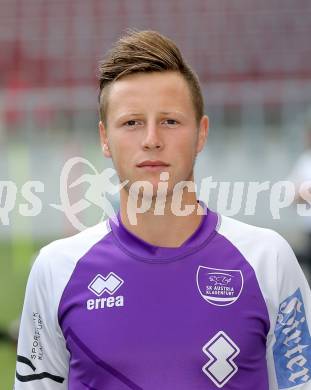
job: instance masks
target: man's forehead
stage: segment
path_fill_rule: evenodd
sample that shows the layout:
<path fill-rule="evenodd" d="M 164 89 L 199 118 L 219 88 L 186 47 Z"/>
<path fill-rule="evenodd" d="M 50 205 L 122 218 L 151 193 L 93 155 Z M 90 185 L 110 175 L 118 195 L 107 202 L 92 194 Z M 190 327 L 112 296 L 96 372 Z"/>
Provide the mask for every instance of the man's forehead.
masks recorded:
<path fill-rule="evenodd" d="M 164 91 L 167 93 L 176 91 L 176 89 L 180 91 L 180 93 L 183 89 L 187 92 L 188 86 L 186 81 L 182 75 L 176 72 L 153 72 L 151 73 L 140 73 L 129 75 L 113 82 L 110 89 L 110 94 L 119 95 L 131 95 L 131 91 L 138 91 L 145 90 L 150 91 L 150 87 L 152 84 L 152 92 L 154 93 Z"/>
<path fill-rule="evenodd" d="M 191 104 L 191 95 L 186 82 L 179 74 L 165 74 L 159 73 L 159 75 L 132 75 L 117 81 L 111 87 L 109 94 L 109 106 L 111 110 L 131 111 L 133 113 L 140 113 L 141 107 L 151 106 L 157 103 L 157 111 L 164 113 L 178 111 L 183 112 L 188 105 Z"/>

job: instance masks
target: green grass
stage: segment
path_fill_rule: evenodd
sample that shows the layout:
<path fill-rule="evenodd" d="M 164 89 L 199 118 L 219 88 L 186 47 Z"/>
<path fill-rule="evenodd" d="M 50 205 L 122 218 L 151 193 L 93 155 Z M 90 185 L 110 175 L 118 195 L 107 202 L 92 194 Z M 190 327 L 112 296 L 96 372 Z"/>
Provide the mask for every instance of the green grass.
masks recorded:
<path fill-rule="evenodd" d="M 16 352 L 15 347 L 6 343 L 0 343 L 0 361 L 1 365 L 0 380 L 0 388 L 3 390 L 12 390 L 14 377 L 15 368 Z"/>
<path fill-rule="evenodd" d="M 1 309 L 0 314 L 0 326 L 4 327 L 8 326 L 10 322 L 18 317 L 21 310 L 25 287 L 30 268 L 30 261 L 33 251 L 29 249 L 31 245 L 25 240 L 20 240 L 22 241 L 12 243 L 8 242 L 0 243 L 1 260 L 0 265 L 0 305 Z M 16 262 L 18 252 L 21 257 L 24 257 L 23 261 Z"/>
<path fill-rule="evenodd" d="M 21 313 L 23 303 L 25 288 L 33 257 L 40 247 L 46 243 L 33 242 L 28 239 L 14 239 L 16 240 L 0 242 L 0 323 L 0 328 L 5 329 L 15 320 L 19 318 Z M 0 342 L 0 390 L 11 390 L 13 385 L 16 356 L 16 349 L 14 345 L 7 342 Z"/>

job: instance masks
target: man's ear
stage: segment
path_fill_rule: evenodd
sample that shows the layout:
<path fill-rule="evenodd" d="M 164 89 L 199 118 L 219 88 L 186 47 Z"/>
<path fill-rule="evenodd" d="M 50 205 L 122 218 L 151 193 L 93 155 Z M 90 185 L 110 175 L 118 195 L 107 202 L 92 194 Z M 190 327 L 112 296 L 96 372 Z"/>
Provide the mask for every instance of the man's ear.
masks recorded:
<path fill-rule="evenodd" d="M 107 130 L 104 125 L 102 121 L 100 121 L 99 124 L 99 131 L 101 143 L 102 149 L 105 157 L 110 158 L 111 158 L 111 153 L 109 147 L 108 141 Z"/>
<path fill-rule="evenodd" d="M 200 125 L 198 134 L 197 147 L 197 153 L 201 152 L 207 139 L 209 130 L 209 119 L 207 115 L 205 115 L 201 118 Z"/>

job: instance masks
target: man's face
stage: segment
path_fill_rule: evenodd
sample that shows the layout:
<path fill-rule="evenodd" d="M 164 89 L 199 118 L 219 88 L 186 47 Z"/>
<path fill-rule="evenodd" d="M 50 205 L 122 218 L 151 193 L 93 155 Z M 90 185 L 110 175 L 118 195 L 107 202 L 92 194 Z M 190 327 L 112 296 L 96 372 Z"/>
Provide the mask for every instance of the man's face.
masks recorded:
<path fill-rule="evenodd" d="M 113 162 L 121 183 L 125 180 L 129 180 L 126 190 L 134 181 L 149 181 L 153 187 L 153 193 L 155 196 L 160 177 L 160 173 L 165 171 L 169 173 L 169 180 L 168 195 L 172 192 L 175 184 L 184 180 L 193 180 L 193 169 L 196 155 L 202 150 L 208 132 L 208 118 L 204 116 L 201 121 L 198 129 L 193 105 L 188 84 L 178 72 L 156 72 L 152 73 L 139 73 L 127 76 L 120 80 L 113 83 L 109 92 L 107 112 L 107 127 L 101 121 L 99 125 L 102 144 L 105 156 L 112 158 Z M 160 161 L 165 164 L 161 166 L 139 166 L 148 160 L 152 162 Z"/>

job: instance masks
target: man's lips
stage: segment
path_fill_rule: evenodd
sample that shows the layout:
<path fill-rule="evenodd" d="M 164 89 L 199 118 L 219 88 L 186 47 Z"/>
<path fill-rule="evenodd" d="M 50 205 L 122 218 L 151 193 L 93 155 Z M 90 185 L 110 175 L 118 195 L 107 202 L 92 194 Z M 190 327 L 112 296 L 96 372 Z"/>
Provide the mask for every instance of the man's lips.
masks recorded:
<path fill-rule="evenodd" d="M 137 167 L 167 167 L 170 165 L 165 162 L 158 160 L 147 160 L 142 162 L 138 164 L 137 163 Z"/>

